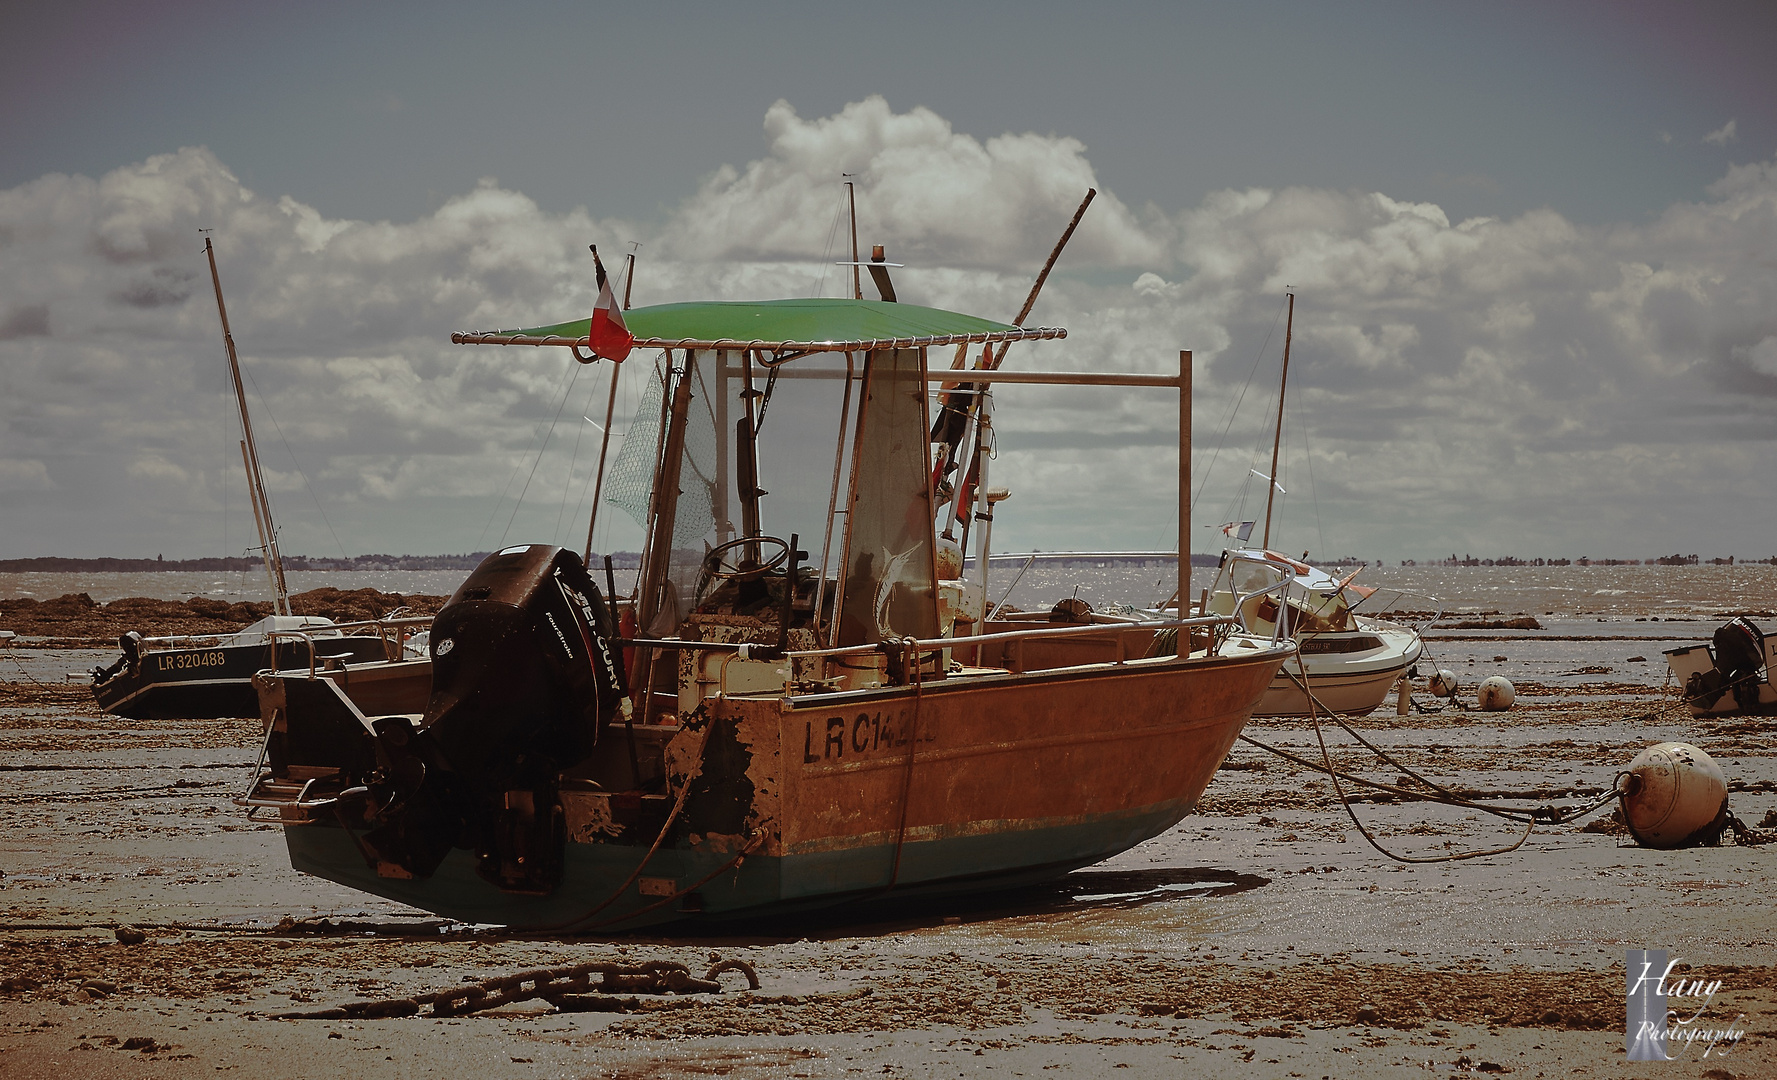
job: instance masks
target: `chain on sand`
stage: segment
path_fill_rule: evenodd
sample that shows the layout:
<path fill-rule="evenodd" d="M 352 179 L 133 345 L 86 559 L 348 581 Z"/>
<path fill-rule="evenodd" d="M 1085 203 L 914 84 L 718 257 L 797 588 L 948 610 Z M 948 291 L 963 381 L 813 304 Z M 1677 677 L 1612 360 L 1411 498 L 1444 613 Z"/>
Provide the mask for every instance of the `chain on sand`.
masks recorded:
<path fill-rule="evenodd" d="M 745 961 L 730 958 L 713 964 L 702 979 L 695 978 L 684 964 L 657 960 L 637 965 L 586 963 L 565 967 L 526 971 L 439 991 L 407 997 L 353 1002 L 336 1008 L 270 1014 L 271 1019 L 373 1019 L 417 1015 L 425 1005 L 432 1007 L 429 1015 L 441 1017 L 466 1015 L 525 1000 L 542 999 L 565 1011 L 606 1011 L 621 1003 L 608 995 L 721 993 L 723 989 L 716 976 L 731 970 L 745 975 L 750 991 L 761 986 L 754 968 Z"/>

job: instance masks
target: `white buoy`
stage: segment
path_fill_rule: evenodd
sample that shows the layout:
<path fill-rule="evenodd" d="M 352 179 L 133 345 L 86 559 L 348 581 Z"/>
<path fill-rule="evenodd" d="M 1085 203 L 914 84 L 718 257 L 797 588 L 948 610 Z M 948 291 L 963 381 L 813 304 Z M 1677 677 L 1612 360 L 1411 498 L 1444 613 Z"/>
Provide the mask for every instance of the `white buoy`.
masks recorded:
<path fill-rule="evenodd" d="M 961 577 L 964 560 L 962 549 L 954 540 L 941 536 L 936 540 L 935 561 L 938 580 L 955 580 Z"/>
<path fill-rule="evenodd" d="M 1515 700 L 1515 688 L 1511 682 L 1502 676 L 1491 676 L 1483 681 L 1479 686 L 1477 693 L 1479 707 L 1485 711 L 1503 711 L 1509 709 Z"/>
<path fill-rule="evenodd" d="M 1702 750 L 1685 742 L 1663 742 L 1645 749 L 1629 764 L 1627 785 L 1621 797 L 1624 819 L 1632 835 L 1643 846 L 1665 849 L 1680 847 L 1694 834 L 1718 819 L 1727 806 L 1727 784 L 1721 768 Z"/>
<path fill-rule="evenodd" d="M 1456 694 L 1458 684 L 1456 674 L 1448 669 L 1439 669 L 1431 678 L 1428 685 L 1428 690 L 1434 697 L 1443 698 L 1452 697 Z"/>

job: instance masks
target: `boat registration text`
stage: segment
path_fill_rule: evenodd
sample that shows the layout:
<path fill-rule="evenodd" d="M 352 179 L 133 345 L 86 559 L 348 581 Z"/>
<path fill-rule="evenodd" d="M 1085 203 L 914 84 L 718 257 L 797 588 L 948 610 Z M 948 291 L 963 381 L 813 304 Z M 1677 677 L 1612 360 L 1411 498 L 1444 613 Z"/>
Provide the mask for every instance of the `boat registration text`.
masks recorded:
<path fill-rule="evenodd" d="M 805 722 L 804 764 L 847 758 L 870 756 L 872 752 L 906 747 L 909 741 L 908 718 L 905 713 L 885 714 L 878 712 L 873 714 L 861 713 L 854 718 L 836 716 Z M 934 736 L 928 733 L 923 736 L 922 741 L 931 741 Z"/>
<path fill-rule="evenodd" d="M 225 662 L 225 655 L 221 650 L 194 653 L 190 652 L 166 653 L 157 657 L 157 670 L 163 671 L 184 669 L 218 667 L 223 666 Z"/>

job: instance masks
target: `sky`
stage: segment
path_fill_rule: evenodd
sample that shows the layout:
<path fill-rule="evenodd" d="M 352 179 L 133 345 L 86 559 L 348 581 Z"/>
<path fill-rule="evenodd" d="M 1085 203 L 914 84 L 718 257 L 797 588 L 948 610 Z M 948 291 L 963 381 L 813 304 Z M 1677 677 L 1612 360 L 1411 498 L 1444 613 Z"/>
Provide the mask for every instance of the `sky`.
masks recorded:
<path fill-rule="evenodd" d="M 0 214 L 0 558 L 235 554 L 253 544 L 226 365 L 199 229 L 213 237 L 286 553 L 458 553 L 534 539 L 580 545 L 608 364 L 582 370 L 559 351 L 453 347 L 449 333 L 582 318 L 593 300 L 588 242 L 610 255 L 640 244 L 635 303 L 841 294 L 834 235 L 845 173 L 856 174 L 860 241 L 887 246 L 902 299 L 1009 320 L 1087 186 L 1100 192 L 1031 318 L 1070 329 L 1067 341 L 1015 347 L 1010 365 L 1161 372 L 1194 351 L 1194 549 L 1217 549 L 1216 523 L 1262 515 L 1287 289 L 1297 294 L 1276 546 L 1369 558 L 1777 555 L 1771 474 L 1777 419 L 1777 7 L 1758 3 L 917 4 L 845 9 L 813 5 L 22 3 L 0 9 L 0 35 L 17 46 L 0 74 Z M 996 480 L 1013 491 L 994 526 L 1001 549 L 1141 549 L 1172 544 L 1177 410 L 1164 396 L 1020 387 L 998 393 Z M 601 550 L 635 546 L 623 515 L 602 513 Z"/>

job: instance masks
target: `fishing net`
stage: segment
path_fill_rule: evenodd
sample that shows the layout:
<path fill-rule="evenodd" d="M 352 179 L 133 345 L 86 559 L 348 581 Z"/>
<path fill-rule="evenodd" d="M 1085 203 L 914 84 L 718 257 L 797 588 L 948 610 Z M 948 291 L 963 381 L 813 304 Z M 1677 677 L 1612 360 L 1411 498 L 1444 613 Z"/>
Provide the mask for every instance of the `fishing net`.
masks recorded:
<path fill-rule="evenodd" d="M 679 468 L 679 492 L 672 532 L 672 556 L 668 575 L 675 596 L 670 620 L 676 625 L 690 599 L 701 564 L 715 531 L 717 429 L 712 398 L 697 357 L 687 357 L 686 377 L 692 380 L 689 410 Z M 650 371 L 644 395 L 629 425 L 607 478 L 605 502 L 622 509 L 646 529 L 652 500 L 656 463 L 664 447 L 669 374 L 668 358 L 663 356 Z"/>
<path fill-rule="evenodd" d="M 716 426 L 709 393 L 699 364 L 693 359 L 690 370 L 693 386 L 679 473 L 679 494 L 673 534 L 673 548 L 699 549 L 713 531 L 716 490 Z M 644 396 L 630 422 L 606 482 L 606 502 L 622 509 L 645 528 L 653 493 L 655 465 L 664 443 L 666 365 L 664 359 L 657 361 L 648 380 Z"/>

